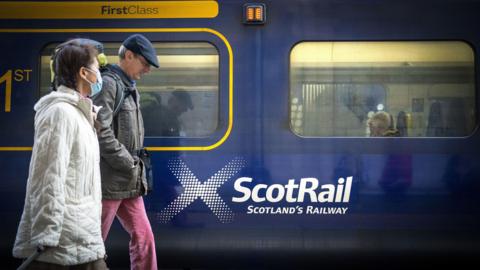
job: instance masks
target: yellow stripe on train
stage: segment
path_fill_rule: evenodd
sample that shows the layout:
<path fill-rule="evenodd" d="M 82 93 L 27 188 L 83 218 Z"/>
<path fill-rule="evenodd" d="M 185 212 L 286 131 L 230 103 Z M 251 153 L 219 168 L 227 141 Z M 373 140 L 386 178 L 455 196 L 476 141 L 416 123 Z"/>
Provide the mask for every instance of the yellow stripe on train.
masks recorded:
<path fill-rule="evenodd" d="M 0 19 L 144 19 L 167 18 L 215 18 L 218 14 L 218 3 L 215 1 L 120 1 L 116 2 L 104 1 L 85 2 L 81 1 L 69 2 L 63 2 L 59 1 L 53 2 L 20 2 L 8 1 L 6 2 L 0 2 Z"/>

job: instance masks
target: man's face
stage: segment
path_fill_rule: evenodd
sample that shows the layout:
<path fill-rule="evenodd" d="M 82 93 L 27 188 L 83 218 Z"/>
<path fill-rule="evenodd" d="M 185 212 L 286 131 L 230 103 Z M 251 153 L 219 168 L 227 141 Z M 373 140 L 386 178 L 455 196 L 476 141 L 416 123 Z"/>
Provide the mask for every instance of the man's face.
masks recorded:
<path fill-rule="evenodd" d="M 150 64 L 146 61 L 144 57 L 138 54 L 134 54 L 133 52 L 129 51 L 128 50 L 126 54 L 127 68 L 128 66 L 127 75 L 133 80 L 139 80 L 144 74 L 148 74 L 150 72 L 151 68 Z"/>
<path fill-rule="evenodd" d="M 386 129 L 379 126 L 377 125 L 379 124 L 374 121 L 372 121 L 368 123 L 370 130 L 370 136 L 373 137 L 378 137 L 383 136 L 384 132 L 385 134 Z"/>
<path fill-rule="evenodd" d="M 189 110 L 186 104 L 178 99 L 179 98 L 172 97 L 170 100 L 170 104 L 172 111 L 174 111 L 177 116 L 179 116 Z"/>

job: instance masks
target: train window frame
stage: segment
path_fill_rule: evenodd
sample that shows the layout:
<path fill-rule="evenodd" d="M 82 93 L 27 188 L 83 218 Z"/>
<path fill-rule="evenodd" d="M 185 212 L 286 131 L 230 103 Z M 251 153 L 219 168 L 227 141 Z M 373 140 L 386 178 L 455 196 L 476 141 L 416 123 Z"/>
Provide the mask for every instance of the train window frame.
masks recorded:
<path fill-rule="evenodd" d="M 41 64 L 42 50 L 51 43 L 62 43 L 57 41 L 60 40 L 67 40 L 73 36 L 86 37 L 103 42 L 116 42 L 121 43 L 124 39 L 104 40 L 94 36 L 103 33 L 123 36 L 135 33 L 141 33 L 147 35 L 161 35 L 166 38 L 149 38 L 153 42 L 203 42 L 211 44 L 218 51 L 218 93 L 217 102 L 218 106 L 216 119 L 217 123 L 213 134 L 207 137 L 145 137 L 145 146 L 150 151 L 209 151 L 218 147 L 224 143 L 230 135 L 233 129 L 234 114 L 233 113 L 233 98 L 234 94 L 233 81 L 233 72 L 234 58 L 232 46 L 226 37 L 219 31 L 209 28 L 104 28 L 100 29 L 16 29 L 21 33 L 32 33 L 56 34 L 63 36 L 67 35 L 65 39 L 58 36 L 54 39 L 48 40 L 48 43 L 44 43 L 38 52 L 38 68 Z M 40 95 L 40 80 L 38 79 L 34 96 L 34 103 Z M 8 147 L 8 150 L 31 150 L 31 147 L 25 147 Z M 37 75 L 40 77 L 40 67 Z"/>
<path fill-rule="evenodd" d="M 160 68 L 151 67 L 151 71 L 147 74 L 143 75 L 137 87 L 140 93 L 141 101 L 141 106 L 145 130 L 145 138 L 161 138 L 166 139 L 175 138 L 199 139 L 211 137 L 219 127 L 220 119 L 220 103 L 219 99 L 220 89 L 220 53 L 217 47 L 213 43 L 205 41 L 153 41 L 152 43 L 157 51 L 160 64 Z M 171 93 L 180 91 L 184 93 L 178 97 L 183 97 L 188 96 L 192 108 L 184 107 L 188 110 L 196 109 L 193 106 L 195 100 L 192 96 L 194 93 L 183 88 L 188 86 L 176 87 L 160 86 L 157 81 L 152 81 L 159 76 L 163 76 L 163 72 L 170 70 L 164 70 L 166 65 L 174 63 L 173 69 L 189 67 L 191 65 L 179 66 L 175 63 L 182 59 L 169 60 L 166 58 L 175 57 L 189 56 L 214 58 L 212 62 L 208 62 L 213 59 L 206 59 L 205 65 L 215 64 L 215 81 L 214 89 L 215 99 L 207 105 L 214 106 L 212 110 L 212 117 L 202 117 L 202 119 L 210 120 L 209 124 L 211 128 L 206 130 L 205 134 L 197 135 L 176 135 L 164 136 L 156 134 L 148 135 L 151 119 L 148 115 L 146 110 L 153 110 L 157 111 L 162 107 L 165 113 L 171 110 L 166 109 L 166 105 L 175 95 Z M 53 52 L 54 48 L 62 43 L 52 42 L 42 48 L 40 60 L 40 86 L 37 92 L 38 98 L 48 94 L 51 87 L 48 83 L 48 79 L 52 80 L 53 76 L 51 69 L 49 74 L 44 69 L 49 66 L 48 60 Z M 118 50 L 122 44 L 115 41 L 113 42 L 102 42 L 104 49 L 104 54 L 108 64 L 118 64 Z M 189 49 L 190 48 L 195 51 L 202 50 L 215 51 L 215 54 L 184 54 L 180 51 Z M 163 105 L 159 104 L 159 108 L 149 108 L 148 104 L 151 104 L 155 97 L 161 98 Z M 156 91 L 147 91 L 145 90 L 154 87 L 164 90 Z M 162 50 L 181 52 L 161 54 Z M 171 116 L 180 119 L 180 116 L 175 116 L 172 109 Z M 171 124 L 179 121 L 165 121 Z M 206 96 L 213 94 L 214 93 L 210 93 Z M 193 68 L 198 70 L 198 67 Z"/>
<path fill-rule="evenodd" d="M 288 95 L 287 106 L 288 124 L 290 132 L 297 137 L 304 139 L 340 138 L 353 139 L 363 138 L 368 139 L 377 139 L 382 138 L 387 139 L 393 137 L 401 139 L 438 139 L 445 138 L 450 139 L 467 138 L 472 136 L 476 133 L 478 126 L 477 90 L 476 69 L 476 51 L 472 44 L 464 40 L 379 40 L 371 41 L 367 40 L 353 41 L 319 40 L 303 40 L 295 43 L 291 46 L 289 51 L 288 66 L 289 75 L 288 82 Z M 461 44 L 468 52 L 471 56 L 469 59 L 470 82 L 466 85 L 472 85 L 469 89 L 470 96 L 463 96 L 465 100 L 471 97 L 470 111 L 465 111 L 465 126 L 469 125 L 469 128 L 465 128 L 466 132 L 464 134 L 455 136 L 420 136 L 416 135 L 412 136 L 389 136 L 371 137 L 366 131 L 366 135 L 336 135 L 331 134 L 325 135 L 319 135 L 301 134 L 297 132 L 294 127 L 294 116 L 296 112 L 293 107 L 296 107 L 296 104 L 292 104 L 295 98 L 293 89 L 294 87 L 293 54 L 294 50 L 304 43 L 345 44 L 373 43 L 395 44 L 412 44 L 425 43 L 438 44 L 442 43 L 447 44 Z M 330 85 L 336 85 L 337 81 L 331 81 Z M 383 84 L 373 81 L 370 83 L 381 85 Z M 355 85 L 355 80 L 350 84 Z M 388 90 L 388 85 L 383 87 Z M 333 70 L 333 65 L 329 67 Z M 398 121 L 394 119 L 394 124 Z M 384 111 L 382 109 L 377 111 Z M 435 100 L 436 98 L 431 98 Z"/>

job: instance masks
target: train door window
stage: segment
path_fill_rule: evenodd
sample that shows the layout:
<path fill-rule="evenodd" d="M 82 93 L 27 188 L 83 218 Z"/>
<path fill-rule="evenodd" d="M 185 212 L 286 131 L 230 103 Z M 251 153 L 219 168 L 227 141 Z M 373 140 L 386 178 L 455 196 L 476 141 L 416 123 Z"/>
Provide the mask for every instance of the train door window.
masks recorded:
<path fill-rule="evenodd" d="M 219 54 L 217 50 L 212 44 L 205 42 L 157 42 L 153 44 L 157 51 L 160 68 L 152 68 L 150 73 L 144 75 L 137 85 L 141 95 L 141 108 L 144 120 L 145 132 L 146 137 L 188 137 L 192 138 L 205 137 L 214 133 L 217 128 L 219 116 Z M 50 91 L 51 78 L 50 67 L 50 58 L 57 43 L 46 47 L 43 51 L 41 59 L 41 79 L 40 96 L 44 95 Z M 121 43 L 104 43 L 104 49 L 109 64 L 118 64 L 118 49 Z"/>
<path fill-rule="evenodd" d="M 290 57 L 290 128 L 296 135 L 307 137 L 355 137 L 370 136 L 369 119 L 378 111 L 387 112 L 390 116 L 390 128 L 396 130 L 399 136 L 410 137 L 454 137 L 467 136 L 473 132 L 476 122 L 475 115 L 474 54 L 472 48 L 463 42 L 451 41 L 430 42 L 301 42 L 292 49 Z"/>

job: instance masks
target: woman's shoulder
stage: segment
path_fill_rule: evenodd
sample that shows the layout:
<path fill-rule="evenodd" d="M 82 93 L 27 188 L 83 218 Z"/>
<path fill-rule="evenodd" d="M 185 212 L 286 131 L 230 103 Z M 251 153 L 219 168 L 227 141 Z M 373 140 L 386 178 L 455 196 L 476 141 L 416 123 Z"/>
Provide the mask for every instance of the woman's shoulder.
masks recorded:
<path fill-rule="evenodd" d="M 59 116 L 66 117 L 66 118 L 71 117 L 76 114 L 78 110 L 75 106 L 75 105 L 68 102 L 59 102 L 52 104 L 46 109 L 45 113 L 49 115 L 55 116 L 55 115 Z"/>
<path fill-rule="evenodd" d="M 400 137 L 400 134 L 398 130 L 396 129 L 389 129 L 382 135 L 385 137 Z"/>
<path fill-rule="evenodd" d="M 36 121 L 36 125 L 58 126 L 62 126 L 69 127 L 73 126 L 80 112 L 74 105 L 67 102 L 57 102 L 49 105 L 48 107 L 41 111 L 39 111 L 35 117 Z"/>

